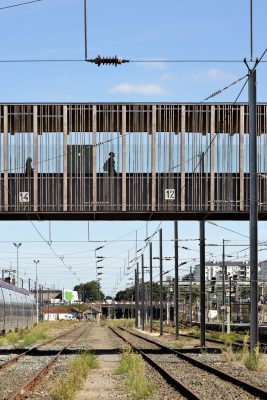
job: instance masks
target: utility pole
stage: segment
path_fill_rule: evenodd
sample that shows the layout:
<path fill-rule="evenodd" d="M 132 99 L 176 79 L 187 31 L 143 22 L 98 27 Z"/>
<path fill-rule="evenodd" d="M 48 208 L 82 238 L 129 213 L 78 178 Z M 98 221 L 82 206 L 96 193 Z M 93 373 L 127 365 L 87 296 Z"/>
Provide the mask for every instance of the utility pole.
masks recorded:
<path fill-rule="evenodd" d="M 225 239 L 223 239 L 223 244 L 222 261 L 222 305 L 221 309 L 222 313 L 222 333 L 225 333 Z"/>
<path fill-rule="evenodd" d="M 87 58 L 87 0 L 84 0 L 84 41 L 85 57 L 85 61 Z"/>
<path fill-rule="evenodd" d="M 163 334 L 163 262 L 162 257 L 163 259 L 162 242 L 162 227 L 159 231 L 159 249 L 160 267 L 160 336 L 164 335 Z"/>
<path fill-rule="evenodd" d="M 142 323 L 141 327 L 143 331 L 144 330 L 145 316 L 145 290 L 144 273 L 144 256 L 142 253 L 141 258 L 142 277 L 141 295 L 142 297 L 141 310 L 141 316 Z"/>
<path fill-rule="evenodd" d="M 153 326 L 153 286 L 152 288 L 153 282 L 153 269 L 152 252 L 152 242 L 150 242 L 149 247 L 150 265 L 150 313 L 149 311 L 150 319 L 150 331 L 152 334 Z"/>
<path fill-rule="evenodd" d="M 200 221 L 200 346 L 203 347 L 205 346 L 205 307 L 206 298 L 205 293 L 205 221 Z"/>
<path fill-rule="evenodd" d="M 190 323 L 190 327 L 192 327 L 192 266 L 190 266 L 190 287 L 189 304 L 189 309 Z"/>
<path fill-rule="evenodd" d="M 135 327 L 138 328 L 139 326 L 139 266 L 137 262 L 136 266 L 135 275 Z"/>
<path fill-rule="evenodd" d="M 256 92 L 256 69 L 257 61 L 253 69 L 249 71 L 249 79 L 248 83 L 249 97 L 249 165 L 250 187 L 250 297 L 251 301 L 250 318 L 250 350 L 253 354 L 254 352 L 259 340 L 258 323 L 258 227 L 257 184 L 257 115 Z"/>
<path fill-rule="evenodd" d="M 178 259 L 178 221 L 174 221 L 174 240 L 175 260 L 175 273 L 174 294 L 174 298 L 175 318 L 175 332 L 176 340 L 178 339 L 179 335 L 179 302 L 178 298 L 179 294 L 179 280 Z"/>

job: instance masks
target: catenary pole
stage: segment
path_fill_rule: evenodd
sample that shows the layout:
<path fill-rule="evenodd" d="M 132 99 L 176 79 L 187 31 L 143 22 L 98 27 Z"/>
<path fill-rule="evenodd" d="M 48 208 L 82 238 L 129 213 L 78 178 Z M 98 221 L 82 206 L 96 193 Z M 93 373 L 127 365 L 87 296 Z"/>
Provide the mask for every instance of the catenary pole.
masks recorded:
<path fill-rule="evenodd" d="M 84 0 L 84 43 L 85 57 L 85 61 L 87 58 L 87 0 Z"/>
<path fill-rule="evenodd" d="M 206 299 L 205 292 L 205 223 L 204 221 L 200 221 L 200 346 L 205 346 L 205 297 Z"/>
<path fill-rule="evenodd" d="M 163 334 L 163 263 L 162 256 L 163 258 L 162 243 L 162 227 L 159 231 L 159 249 L 160 267 L 160 336 L 164 335 Z"/>
<path fill-rule="evenodd" d="M 249 97 L 249 164 L 250 186 L 250 263 L 250 293 L 251 302 L 250 313 L 251 311 L 250 320 L 250 351 L 254 352 L 258 342 L 259 337 L 258 328 L 258 242 L 258 221 L 257 198 L 257 128 L 256 124 L 257 118 L 256 89 L 256 64 L 253 69 L 249 71 L 249 79 L 248 83 Z"/>
<path fill-rule="evenodd" d="M 222 262 L 222 333 L 225 333 L 225 239 L 223 239 L 223 245 Z"/>
<path fill-rule="evenodd" d="M 179 303 L 178 299 L 179 293 L 179 280 L 178 259 L 178 221 L 174 221 L 174 236 L 175 242 L 174 240 L 175 256 L 175 282 L 174 293 L 175 319 L 175 331 L 176 339 L 178 339 L 179 335 Z"/>
<path fill-rule="evenodd" d="M 141 259 L 142 277 L 141 295 L 142 296 L 141 309 L 142 312 L 141 317 L 142 324 L 141 326 L 142 330 L 144 330 L 145 316 L 145 291 L 144 274 L 144 254 L 141 255 Z"/>
<path fill-rule="evenodd" d="M 150 242 L 149 247 L 150 266 L 150 313 L 149 311 L 150 319 L 150 331 L 152 334 L 153 326 L 153 271 L 152 246 L 152 242 Z"/>

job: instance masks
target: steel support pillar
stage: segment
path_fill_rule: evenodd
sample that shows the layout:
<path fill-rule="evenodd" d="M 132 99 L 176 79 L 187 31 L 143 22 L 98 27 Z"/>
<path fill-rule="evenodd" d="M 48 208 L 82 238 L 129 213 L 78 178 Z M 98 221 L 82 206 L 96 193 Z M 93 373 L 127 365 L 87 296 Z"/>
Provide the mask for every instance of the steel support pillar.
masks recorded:
<path fill-rule="evenodd" d="M 200 346 L 205 346 L 205 320 L 206 316 L 205 315 L 206 310 L 205 303 L 206 296 L 205 295 L 205 223 L 204 221 L 200 221 Z"/>
<path fill-rule="evenodd" d="M 150 318 L 150 331 L 152 334 L 153 326 L 153 271 L 152 246 L 152 242 L 150 242 L 149 248 L 150 266 L 150 310 L 149 314 Z"/>
<path fill-rule="evenodd" d="M 144 256 L 142 253 L 141 258 L 142 277 L 141 295 L 142 298 L 141 303 L 141 326 L 142 330 L 144 330 L 145 318 L 145 290 L 144 273 Z"/>
<path fill-rule="evenodd" d="M 162 229 L 160 229 L 159 232 L 159 249 L 160 267 L 160 336 L 164 335 L 163 334 L 163 262 L 162 257 L 163 259 L 162 240 Z"/>
<path fill-rule="evenodd" d="M 250 349 L 252 353 L 254 351 L 259 339 L 258 324 L 258 232 L 257 187 L 257 120 L 256 87 L 256 67 L 249 72 L 248 91 L 249 89 L 249 165 L 250 187 L 250 297 L 251 301 L 250 314 Z"/>
<path fill-rule="evenodd" d="M 178 221 L 174 221 L 174 240 L 175 260 L 175 273 L 174 294 L 174 299 L 175 319 L 175 334 L 177 340 L 179 336 L 179 302 L 178 298 L 179 294 L 179 280 L 178 259 Z"/>
<path fill-rule="evenodd" d="M 138 328 L 138 320 L 139 302 L 139 271 L 138 262 L 135 271 L 135 327 Z"/>
<path fill-rule="evenodd" d="M 222 327 L 222 333 L 225 333 L 225 241 L 223 238 L 223 243 L 222 262 L 222 305 L 221 309 Z"/>

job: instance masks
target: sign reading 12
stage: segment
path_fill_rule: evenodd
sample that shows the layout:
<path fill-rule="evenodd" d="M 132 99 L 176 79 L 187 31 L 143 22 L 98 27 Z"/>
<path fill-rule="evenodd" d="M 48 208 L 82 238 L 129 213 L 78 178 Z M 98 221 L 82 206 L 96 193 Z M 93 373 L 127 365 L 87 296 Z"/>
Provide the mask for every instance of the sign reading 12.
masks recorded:
<path fill-rule="evenodd" d="M 175 200 L 175 189 L 165 189 L 165 200 Z"/>

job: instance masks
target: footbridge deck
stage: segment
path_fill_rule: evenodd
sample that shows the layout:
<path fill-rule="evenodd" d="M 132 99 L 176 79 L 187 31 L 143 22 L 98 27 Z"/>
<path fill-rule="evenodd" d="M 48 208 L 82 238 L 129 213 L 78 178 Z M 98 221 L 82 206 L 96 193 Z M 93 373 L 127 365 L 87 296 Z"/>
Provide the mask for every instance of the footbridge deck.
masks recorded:
<path fill-rule="evenodd" d="M 98 219 L 102 220 L 123 219 L 127 220 L 136 219 L 218 219 L 245 220 L 249 218 L 249 157 L 248 108 L 247 104 L 160 104 L 0 104 L 0 219 Z M 258 202 L 260 219 L 267 220 L 267 104 L 259 104 L 257 122 L 258 144 Z"/>

